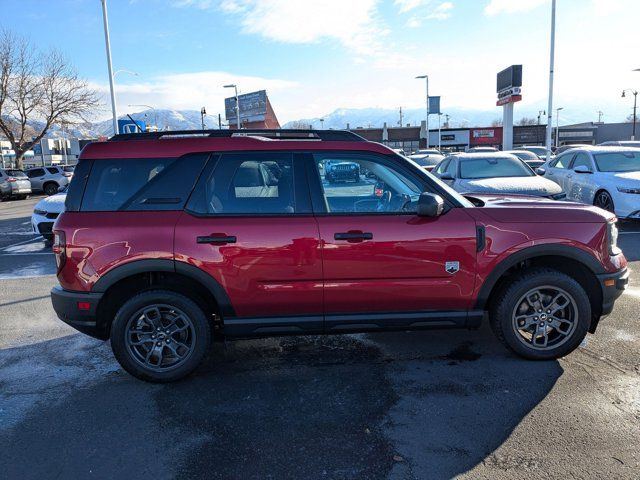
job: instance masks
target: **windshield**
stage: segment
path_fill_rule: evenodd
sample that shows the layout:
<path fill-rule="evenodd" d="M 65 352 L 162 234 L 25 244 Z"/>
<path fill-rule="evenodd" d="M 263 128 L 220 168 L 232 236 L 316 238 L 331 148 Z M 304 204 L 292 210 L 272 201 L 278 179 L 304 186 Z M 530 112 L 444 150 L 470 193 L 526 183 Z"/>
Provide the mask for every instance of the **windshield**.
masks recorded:
<path fill-rule="evenodd" d="M 18 178 L 27 178 L 27 175 L 21 170 L 13 169 L 9 169 L 11 170 L 6 170 L 6 173 L 10 176 Z"/>
<path fill-rule="evenodd" d="M 528 147 L 524 148 L 523 146 L 522 151 L 526 151 L 533 152 L 538 155 L 546 155 L 547 152 L 545 147 Z"/>
<path fill-rule="evenodd" d="M 519 158 L 523 160 L 538 160 L 539 158 L 536 154 L 530 151 L 521 150 L 523 151 L 519 151 L 509 152 L 511 153 Z"/>
<path fill-rule="evenodd" d="M 599 171 L 604 172 L 619 172 L 640 171 L 640 150 L 638 151 L 626 151 L 618 152 L 598 153 L 594 154 L 596 164 Z"/>
<path fill-rule="evenodd" d="M 535 174 L 532 170 L 521 161 L 515 158 L 508 158 L 502 157 L 498 158 L 492 157 L 483 157 L 481 158 L 468 158 L 460 160 L 460 178 L 465 179 L 480 179 L 496 177 L 521 177 L 534 176 Z"/>
<path fill-rule="evenodd" d="M 440 155 L 419 156 L 417 155 L 409 158 L 422 167 L 427 166 L 434 166 L 438 164 L 444 157 Z"/>

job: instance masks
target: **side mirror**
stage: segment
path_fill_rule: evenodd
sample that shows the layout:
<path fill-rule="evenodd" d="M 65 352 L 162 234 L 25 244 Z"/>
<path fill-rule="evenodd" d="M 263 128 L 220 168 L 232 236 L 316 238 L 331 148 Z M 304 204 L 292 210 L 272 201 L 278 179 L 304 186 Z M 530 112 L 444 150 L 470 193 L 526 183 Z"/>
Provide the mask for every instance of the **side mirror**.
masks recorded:
<path fill-rule="evenodd" d="M 576 173 L 583 174 L 591 174 L 592 172 L 590 168 L 585 165 L 579 165 L 574 168 L 574 172 Z"/>
<path fill-rule="evenodd" d="M 438 195 L 433 194 L 426 192 L 420 194 L 417 205 L 417 215 L 421 217 L 436 217 L 442 214 L 444 207 L 444 202 L 442 198 Z"/>
<path fill-rule="evenodd" d="M 450 172 L 444 172 L 440 175 L 440 179 L 443 180 L 450 181 L 454 180 L 454 178 Z"/>
<path fill-rule="evenodd" d="M 535 169 L 535 172 L 539 175 L 544 175 L 546 173 L 546 169 L 543 167 L 539 167 Z"/>

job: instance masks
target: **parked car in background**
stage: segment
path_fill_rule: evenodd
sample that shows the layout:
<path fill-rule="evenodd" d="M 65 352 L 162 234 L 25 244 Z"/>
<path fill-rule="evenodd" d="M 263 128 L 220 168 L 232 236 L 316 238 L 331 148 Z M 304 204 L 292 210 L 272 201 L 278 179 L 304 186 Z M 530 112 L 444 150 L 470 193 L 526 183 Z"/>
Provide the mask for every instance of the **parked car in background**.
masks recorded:
<path fill-rule="evenodd" d="M 408 157 L 416 163 L 427 171 L 431 171 L 444 157 L 442 153 L 435 149 L 431 150 L 424 149 L 426 150 L 420 150 L 413 154 Z"/>
<path fill-rule="evenodd" d="M 567 151 L 575 148 L 579 148 L 591 145 L 589 144 L 567 144 L 569 145 L 564 145 L 557 147 L 554 153 L 556 156 Z"/>
<path fill-rule="evenodd" d="M 15 198 L 24 199 L 32 193 L 31 183 L 24 171 L 17 169 L 0 169 L 0 200 L 11 198 Z"/>
<path fill-rule="evenodd" d="M 61 187 L 61 191 L 53 195 L 43 198 L 35 205 L 31 220 L 32 228 L 34 233 L 41 235 L 47 244 L 52 243 L 53 239 L 52 227 L 59 214 L 64 211 L 64 205 L 66 197 L 66 191 L 69 186 Z"/>
<path fill-rule="evenodd" d="M 467 150 L 467 153 L 472 153 L 491 152 L 495 152 L 499 151 L 497 148 L 493 147 L 484 146 L 480 146 L 478 147 L 472 147 Z"/>
<path fill-rule="evenodd" d="M 608 141 L 598 144 L 598 146 L 616 146 L 631 147 L 640 148 L 640 141 L 626 140 L 622 140 L 620 141 Z"/>
<path fill-rule="evenodd" d="M 360 182 L 360 167 L 358 163 L 354 162 L 334 161 L 329 161 L 324 166 L 325 178 L 328 183 L 334 183 L 342 181 L 347 181 Z"/>
<path fill-rule="evenodd" d="M 460 193 L 482 193 L 532 195 L 557 200 L 563 199 L 565 195 L 561 187 L 549 180 L 539 176 L 523 161 L 511 154 L 500 152 L 491 152 L 489 153 L 467 153 L 447 157 L 432 171 L 435 175 Z"/>
<path fill-rule="evenodd" d="M 207 354 L 213 337 L 223 339 L 290 334 L 329 334 L 442 327 L 477 328 L 487 320 L 499 340 L 515 353 L 527 359 L 550 360 L 565 356 L 578 347 L 588 332 L 594 333 L 602 316 L 609 314 L 628 281 L 627 261 L 618 246 L 614 214 L 583 205 L 522 196 L 475 195 L 472 202 L 391 149 L 346 131 L 277 130 L 273 134 L 245 129 L 240 137 L 227 130 L 194 131 L 195 136 L 162 132 L 117 135 L 106 142 L 91 143 L 82 150 L 76 178 L 68 187 L 65 210 L 54 223 L 54 250 L 59 284 L 50 293 L 57 317 L 84 333 L 107 340 L 122 368 L 141 379 L 159 382 L 178 380 L 192 372 Z M 377 176 L 377 183 L 328 185 L 319 166 L 328 161 L 357 165 Z M 531 178 L 544 181 L 513 155 L 492 153 L 505 156 L 489 161 L 490 154 L 469 154 L 468 172 L 477 175 L 483 163 L 495 166 L 493 174 L 527 171 Z M 281 174 L 276 184 L 267 189 L 252 187 L 262 167 L 277 162 Z"/>
<path fill-rule="evenodd" d="M 70 165 L 56 166 L 38 167 L 30 168 L 25 172 L 31 183 L 31 189 L 35 192 L 43 192 L 47 195 L 53 195 L 57 193 L 59 188 L 67 185 L 71 180 L 73 176 L 73 171 L 75 167 Z"/>
<path fill-rule="evenodd" d="M 514 151 L 527 151 L 535 154 L 539 159 L 546 160 L 547 158 L 547 152 L 546 147 L 542 146 L 529 146 L 525 145 L 525 146 L 514 147 Z M 553 152 L 552 155 L 553 157 Z"/>
<path fill-rule="evenodd" d="M 533 152 L 528 150 L 512 150 L 510 151 L 504 151 L 504 153 L 509 153 L 514 155 L 524 162 L 535 171 L 535 169 L 541 166 L 546 162 Z"/>
<path fill-rule="evenodd" d="M 595 205 L 616 214 L 619 218 L 640 219 L 640 150 L 632 147 L 600 146 L 586 146 L 581 148 L 575 148 L 559 155 L 554 159 L 538 169 L 539 173 L 545 177 L 555 182 L 564 189 L 569 200 Z"/>

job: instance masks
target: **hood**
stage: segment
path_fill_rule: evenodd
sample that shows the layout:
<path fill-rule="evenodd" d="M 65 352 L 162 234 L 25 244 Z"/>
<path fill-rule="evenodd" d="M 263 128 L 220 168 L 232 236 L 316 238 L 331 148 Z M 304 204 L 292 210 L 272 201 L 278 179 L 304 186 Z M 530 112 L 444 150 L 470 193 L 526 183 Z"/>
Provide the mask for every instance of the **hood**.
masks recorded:
<path fill-rule="evenodd" d="M 470 198 L 480 200 L 484 205 L 478 209 L 498 222 L 517 223 L 601 223 L 615 220 L 615 215 L 597 207 L 589 205 L 565 201 L 557 201 L 540 197 L 509 195 L 497 195 L 467 194 Z"/>
<path fill-rule="evenodd" d="M 637 187 L 640 182 L 640 171 L 630 171 L 628 172 L 600 172 L 603 174 L 614 178 L 622 181 L 626 185 Z"/>
<path fill-rule="evenodd" d="M 530 177 L 507 177 L 470 180 L 461 179 L 459 183 L 459 190 L 466 192 L 511 194 L 541 196 L 544 197 L 561 193 L 563 189 L 553 181 L 537 176 Z"/>
<path fill-rule="evenodd" d="M 34 209 L 42 210 L 51 213 L 60 213 L 64 211 L 64 206 L 66 197 L 66 193 L 59 193 L 42 199 L 35 205 Z"/>

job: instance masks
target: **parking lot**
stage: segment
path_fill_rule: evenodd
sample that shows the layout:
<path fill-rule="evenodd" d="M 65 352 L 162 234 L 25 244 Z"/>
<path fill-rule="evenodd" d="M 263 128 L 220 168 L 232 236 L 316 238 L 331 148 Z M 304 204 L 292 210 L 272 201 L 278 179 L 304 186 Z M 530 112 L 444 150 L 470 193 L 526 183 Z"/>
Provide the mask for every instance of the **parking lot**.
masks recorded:
<path fill-rule="evenodd" d="M 142 383 L 122 371 L 107 344 L 84 336 L 57 320 L 50 304 L 49 291 L 56 284 L 54 257 L 31 231 L 29 217 L 37 198 L 0 203 L 0 470 L 5 478 L 257 478 L 397 479 L 470 478 L 637 478 L 640 467 L 640 334 L 637 329 L 640 300 L 640 224 L 623 224 L 619 243 L 630 262 L 632 273 L 629 290 L 619 300 L 614 311 L 575 353 L 559 361 L 531 362 L 517 358 L 502 347 L 486 326 L 477 331 L 433 331 L 280 338 L 217 343 L 203 366 L 185 381 L 166 385 Z"/>

